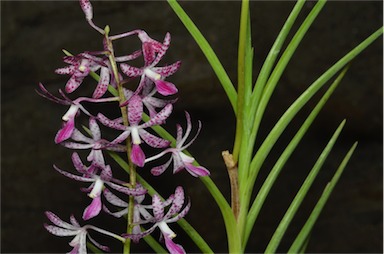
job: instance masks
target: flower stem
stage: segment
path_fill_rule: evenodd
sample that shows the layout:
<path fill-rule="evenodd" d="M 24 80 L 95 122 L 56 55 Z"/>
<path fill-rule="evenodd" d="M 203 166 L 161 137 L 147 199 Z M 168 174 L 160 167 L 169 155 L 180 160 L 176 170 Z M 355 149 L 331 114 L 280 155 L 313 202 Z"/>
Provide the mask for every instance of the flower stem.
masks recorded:
<path fill-rule="evenodd" d="M 106 44 L 109 55 L 108 55 L 112 70 L 115 82 L 116 82 L 117 86 L 119 101 L 120 105 L 124 103 L 126 99 L 124 94 L 123 85 L 119 77 L 118 70 L 115 58 L 113 49 L 112 40 L 108 36 L 109 32 L 109 28 L 107 25 L 105 29 L 105 34 Z M 136 169 L 130 158 L 131 150 L 131 141 L 129 136 L 126 141 L 127 153 L 127 158 L 129 166 L 129 179 L 130 187 L 135 188 L 137 179 L 136 178 Z M 129 196 L 128 212 L 127 221 L 127 232 L 128 234 L 132 232 L 133 226 L 134 202 L 134 196 Z M 124 106 L 120 108 L 124 126 L 129 126 L 128 116 L 127 112 L 127 108 L 128 107 Z M 131 242 L 128 238 L 124 243 L 124 248 L 123 253 L 126 254 L 130 253 L 130 244 Z"/>

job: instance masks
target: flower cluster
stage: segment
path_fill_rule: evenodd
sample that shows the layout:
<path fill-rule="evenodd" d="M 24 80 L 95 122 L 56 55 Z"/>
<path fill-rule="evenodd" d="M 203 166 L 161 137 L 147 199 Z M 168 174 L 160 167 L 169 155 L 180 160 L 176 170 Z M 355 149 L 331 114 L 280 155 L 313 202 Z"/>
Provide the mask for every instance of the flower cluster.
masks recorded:
<path fill-rule="evenodd" d="M 68 110 L 62 117 L 62 126 L 55 136 L 55 142 L 69 149 L 89 151 L 84 163 L 77 151 L 72 152 L 72 161 L 77 174 L 64 171 L 54 164 L 54 169 L 61 174 L 73 180 L 90 183 L 88 187 L 80 189 L 92 200 L 84 210 L 82 220 L 89 220 L 102 212 L 109 214 L 117 218 L 127 215 L 129 210 L 126 195 L 134 197 L 133 212 L 133 229 L 131 233 L 115 234 L 91 225 L 81 226 L 72 214 L 69 224 L 51 212 L 46 212 L 46 216 L 55 225 L 44 225 L 51 234 L 62 236 L 75 236 L 69 244 L 73 247 L 72 253 L 86 253 L 86 237 L 97 247 L 104 251 L 109 251 L 108 247 L 101 245 L 88 235 L 90 231 L 96 231 L 124 242 L 128 237 L 135 243 L 159 227 L 166 246 L 171 253 L 185 253 L 183 247 L 171 241 L 176 235 L 167 224 L 177 221 L 186 215 L 190 207 L 190 201 L 184 206 L 185 200 L 183 188 L 179 186 L 167 200 L 162 201 L 159 196 L 153 194 L 151 206 L 143 204 L 148 191 L 139 183 L 122 181 L 113 177 L 113 170 L 105 158 L 105 151 L 124 152 L 133 166 L 143 168 L 150 162 L 154 161 L 169 153 L 172 157 L 163 165 L 153 167 L 150 172 L 155 176 L 162 174 L 173 162 L 173 174 L 185 170 L 196 177 L 209 175 L 209 171 L 201 166 L 194 165 L 194 158 L 188 155 L 184 150 L 193 143 L 202 127 L 200 121 L 196 135 L 187 142 L 192 126 L 190 115 L 186 113 L 187 126 L 184 134 L 181 126 L 177 125 L 177 143 L 172 147 L 170 141 L 156 135 L 151 131 L 151 127 L 163 124 L 172 113 L 175 98 L 165 98 L 177 94 L 178 90 L 174 83 L 164 80 L 179 69 L 181 61 L 165 66 L 158 66 L 170 46 L 171 38 L 168 32 L 162 42 L 150 38 L 146 32 L 138 29 L 126 33 L 110 36 L 108 26 L 103 29 L 94 24 L 91 3 L 87 0 L 80 0 L 80 5 L 89 24 L 103 36 L 103 50 L 95 52 L 88 51 L 75 55 L 68 54 L 63 58 L 67 66 L 55 70 L 58 75 L 70 75 L 64 90 L 59 90 L 60 97 L 55 96 L 47 90 L 43 84 L 39 84 L 38 94 L 56 103 L 68 106 Z M 141 41 L 142 48 L 128 55 L 114 56 L 113 41 L 127 37 L 135 37 Z M 86 77 L 96 73 L 99 77 L 96 87 L 91 95 L 71 99 L 70 95 L 82 85 Z M 102 112 L 92 113 L 87 104 L 110 103 L 121 109 L 122 115 L 116 119 L 111 119 Z M 101 124 L 117 133 L 113 140 L 102 139 Z M 148 157 L 142 149 L 145 144 L 158 150 L 157 155 Z M 80 127 L 77 119 L 80 114 L 89 118 L 89 127 Z M 130 61 L 143 56 L 144 67 L 137 67 L 130 65 Z M 149 121 L 142 120 L 144 113 L 149 115 Z M 142 231 L 142 225 L 151 224 L 147 230 Z M 114 213 L 106 205 L 114 207 Z M 130 85 L 136 81 L 136 85 Z"/>

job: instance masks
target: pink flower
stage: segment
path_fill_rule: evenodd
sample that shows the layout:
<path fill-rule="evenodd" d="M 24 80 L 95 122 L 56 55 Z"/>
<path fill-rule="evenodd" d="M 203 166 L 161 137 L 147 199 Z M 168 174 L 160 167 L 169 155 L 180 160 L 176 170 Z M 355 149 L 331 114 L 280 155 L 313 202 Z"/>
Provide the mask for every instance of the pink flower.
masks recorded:
<path fill-rule="evenodd" d="M 181 62 L 179 61 L 171 65 L 166 66 L 162 67 L 155 67 L 163 57 L 170 44 L 170 35 L 168 32 L 166 35 L 163 44 L 155 41 L 148 36 L 144 31 L 139 31 L 139 37 L 144 45 L 142 47 L 144 59 L 145 64 L 143 68 L 134 67 L 124 63 L 120 65 L 122 72 L 129 77 L 141 77 L 139 85 L 135 93 L 139 93 L 147 83 L 147 79 L 153 82 L 158 92 L 162 95 L 166 96 L 175 94 L 178 90 L 174 84 L 163 80 L 177 71 L 180 66 Z"/>
<path fill-rule="evenodd" d="M 100 99 L 96 99 L 84 97 L 80 97 L 75 100 L 72 100 L 65 95 L 60 89 L 59 92 L 63 98 L 63 99 L 58 98 L 53 95 L 39 82 L 39 87 L 41 91 L 35 90 L 41 96 L 56 103 L 70 106 L 67 112 L 62 116 L 63 123 L 62 127 L 56 135 L 55 139 L 55 143 L 60 143 L 70 138 L 75 128 L 75 119 L 78 114 L 81 111 L 90 117 L 91 115 L 81 104 L 83 101 L 96 103 L 107 102 L 118 101 L 118 97 L 104 98 Z"/>
<path fill-rule="evenodd" d="M 84 210 L 83 217 L 84 221 L 94 217 L 98 215 L 102 208 L 101 193 L 106 190 L 107 186 L 119 192 L 129 195 L 134 196 L 146 194 L 146 190 L 140 186 L 134 189 L 128 188 L 122 185 L 126 184 L 119 180 L 112 177 L 112 172 L 110 166 L 108 165 L 102 168 L 92 165 L 90 167 L 86 167 L 82 162 L 80 158 L 77 153 L 72 153 L 72 160 L 75 168 L 82 176 L 72 174 L 67 172 L 60 169 L 54 164 L 54 169 L 68 178 L 73 179 L 77 181 L 93 183 L 87 188 L 82 190 L 88 193 L 88 195 L 92 200 L 91 204 Z"/>
<path fill-rule="evenodd" d="M 126 140 L 128 136 L 131 136 L 132 144 L 131 159 L 134 164 L 140 167 L 144 167 L 145 155 L 140 146 L 143 140 L 150 146 L 156 148 L 163 148 L 169 146 L 170 142 L 161 138 L 155 136 L 144 129 L 156 125 L 163 124 L 172 112 L 172 104 L 167 105 L 158 113 L 154 116 L 146 123 L 140 124 L 142 118 L 143 108 L 143 104 L 141 98 L 137 95 L 132 96 L 128 105 L 128 114 L 129 126 L 125 126 L 121 124 L 121 119 L 111 120 L 106 117 L 100 113 L 97 115 L 99 121 L 106 126 L 112 128 L 124 131 L 123 133 L 119 135 L 116 139 L 110 142 L 111 145 L 120 143 Z"/>
<path fill-rule="evenodd" d="M 143 232 L 137 232 L 130 234 L 124 234 L 123 237 L 129 238 L 136 242 L 140 239 L 153 232 L 157 228 L 159 228 L 165 240 L 166 246 L 170 253 L 175 254 L 185 253 L 185 252 L 182 246 L 175 243 L 171 240 L 177 236 L 168 225 L 168 223 L 172 223 L 177 221 L 185 216 L 188 212 L 190 208 L 190 201 L 182 210 L 185 201 L 183 188 L 179 186 L 176 188 L 175 192 L 169 199 L 165 201 L 161 201 L 160 197 L 156 195 L 153 195 L 152 202 L 152 206 L 150 206 L 145 209 L 140 211 L 140 213 L 144 218 L 146 220 L 141 220 L 141 217 L 136 217 L 133 223 L 138 224 L 154 223 L 154 225 L 147 230 Z M 153 216 L 149 214 L 148 209 L 152 209 Z M 164 209 L 169 206 L 170 206 L 166 213 Z"/>
<path fill-rule="evenodd" d="M 78 129 L 74 128 L 74 129 L 70 137 L 73 141 L 65 141 L 61 143 L 64 147 L 72 149 L 92 149 L 87 158 L 88 161 L 92 162 L 93 165 L 100 167 L 104 167 L 105 165 L 104 157 L 102 151 L 103 150 L 109 150 L 113 151 L 122 152 L 126 151 L 126 146 L 117 144 L 112 144 L 108 141 L 101 138 L 101 132 L 96 120 L 94 117 L 89 117 L 89 126 L 91 133 L 91 138 L 88 137 L 81 133 Z M 76 140 L 78 142 L 72 142 Z"/>
<path fill-rule="evenodd" d="M 91 229 L 95 230 L 99 232 L 106 232 L 95 227 L 88 225 L 81 227 L 80 225 L 73 215 L 70 216 L 70 223 L 65 222 L 56 215 L 50 211 L 46 211 L 45 214 L 47 217 L 54 225 L 43 224 L 47 231 L 54 235 L 59 236 L 75 236 L 69 244 L 74 249 L 69 253 L 73 254 L 77 253 L 82 254 L 87 253 L 86 246 L 87 237 L 96 247 L 104 251 L 109 251 L 109 248 L 98 243 L 88 234 L 88 230 Z"/>
<path fill-rule="evenodd" d="M 199 120 L 199 126 L 198 130 L 196 134 L 188 143 L 184 145 L 191 131 L 192 128 L 190 116 L 186 111 L 187 127 L 186 131 L 183 137 L 183 131 L 181 126 L 177 124 L 177 135 L 176 146 L 173 148 L 169 148 L 158 154 L 145 160 L 145 163 L 152 161 L 159 158 L 168 153 L 172 154 L 171 158 L 164 164 L 156 167 L 152 168 L 151 173 L 156 176 L 162 174 L 168 167 L 173 160 L 173 174 L 180 172 L 182 169 L 186 169 L 191 175 L 196 177 L 201 176 L 206 176 L 210 174 L 210 173 L 205 167 L 192 165 L 195 160 L 194 158 L 182 152 L 191 145 L 197 137 L 201 129 L 201 123 Z"/>

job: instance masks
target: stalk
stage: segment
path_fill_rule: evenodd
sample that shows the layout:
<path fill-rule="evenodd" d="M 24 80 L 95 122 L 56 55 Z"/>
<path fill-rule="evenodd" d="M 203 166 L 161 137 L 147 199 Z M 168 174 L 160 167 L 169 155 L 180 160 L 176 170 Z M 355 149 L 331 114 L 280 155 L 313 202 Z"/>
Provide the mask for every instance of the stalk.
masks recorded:
<path fill-rule="evenodd" d="M 119 105 L 123 104 L 126 100 L 123 89 L 123 85 L 120 80 L 118 73 L 117 63 L 115 59 L 112 41 L 108 36 L 110 30 L 108 25 L 105 29 L 105 36 L 107 47 L 108 53 L 109 51 L 108 57 L 111 65 L 112 71 L 117 86 L 119 101 Z M 131 150 L 131 141 L 129 136 L 126 140 L 127 154 L 127 159 L 129 166 L 129 179 L 130 187 L 135 188 L 137 180 L 136 177 L 136 167 L 132 162 L 130 158 Z M 134 196 L 129 196 L 128 212 L 127 221 L 127 228 L 126 232 L 129 234 L 132 233 L 133 225 L 134 203 Z M 120 108 L 124 126 L 129 126 L 128 116 L 127 112 L 127 108 L 128 107 L 124 106 Z M 123 253 L 126 254 L 130 253 L 130 244 L 131 242 L 129 238 L 124 242 L 124 248 Z"/>

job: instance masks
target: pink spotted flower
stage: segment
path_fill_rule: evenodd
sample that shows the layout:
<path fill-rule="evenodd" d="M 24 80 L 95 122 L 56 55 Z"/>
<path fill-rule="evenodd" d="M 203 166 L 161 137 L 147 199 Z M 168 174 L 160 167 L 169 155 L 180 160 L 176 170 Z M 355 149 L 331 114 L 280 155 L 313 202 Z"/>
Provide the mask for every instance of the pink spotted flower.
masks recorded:
<path fill-rule="evenodd" d="M 166 35 L 162 47 L 152 39 L 143 31 L 139 32 L 139 37 L 143 44 L 143 53 L 145 65 L 141 68 L 134 67 L 124 63 L 120 65 L 122 72 L 131 78 L 136 77 L 140 77 L 140 82 L 136 92 L 140 92 L 149 79 L 151 81 L 154 83 L 157 90 L 160 94 L 165 96 L 174 94 L 178 91 L 176 87 L 173 83 L 165 81 L 164 79 L 169 76 L 175 73 L 179 68 L 182 62 L 178 61 L 173 64 L 166 66 L 160 67 L 156 67 L 164 55 L 169 46 L 170 42 L 170 35 L 168 32 Z"/>
<path fill-rule="evenodd" d="M 121 124 L 121 118 L 114 120 L 109 119 L 100 113 L 97 115 L 99 121 L 106 126 L 115 129 L 125 131 L 116 138 L 116 139 L 110 142 L 110 145 L 118 144 L 126 140 L 129 135 L 131 138 L 132 144 L 131 159 L 134 164 L 140 167 L 144 167 L 145 155 L 140 146 L 142 144 L 142 140 L 150 146 L 156 148 L 163 148 L 169 146 L 170 142 L 154 135 L 145 130 L 147 128 L 156 125 L 163 124 L 172 112 L 172 104 L 168 104 L 158 113 L 154 116 L 146 123 L 140 124 L 143 112 L 143 104 L 139 95 L 132 96 L 128 105 L 128 114 L 129 126 L 125 126 Z"/>
<path fill-rule="evenodd" d="M 103 154 L 103 150 L 107 150 L 119 152 L 123 152 L 126 151 L 126 146 L 117 144 L 112 144 L 108 141 L 101 138 L 101 132 L 96 120 L 94 117 L 89 117 L 89 126 L 91 134 L 91 138 L 84 135 L 79 130 L 75 128 L 72 133 L 70 137 L 73 141 L 65 141 L 60 144 L 66 147 L 72 149 L 89 149 L 91 150 L 87 158 L 87 160 L 96 166 L 100 167 L 104 167 L 105 163 Z"/>
<path fill-rule="evenodd" d="M 140 186 L 136 187 L 138 188 L 133 189 L 123 186 L 125 183 L 119 180 L 112 177 L 112 173 L 111 169 L 109 165 L 103 167 L 103 168 L 92 165 L 90 167 L 86 167 L 82 162 L 80 158 L 77 153 L 72 153 L 72 160 L 75 168 L 77 172 L 82 175 L 76 175 L 62 170 L 55 165 L 54 164 L 54 169 L 63 175 L 71 179 L 78 181 L 92 183 L 89 187 L 82 190 L 88 193 L 88 195 L 92 200 L 91 204 L 84 209 L 83 215 L 83 219 L 87 220 L 96 216 L 99 214 L 102 208 L 102 204 L 101 195 L 108 187 L 126 195 L 136 196 L 145 194 L 147 190 Z"/>
<path fill-rule="evenodd" d="M 75 119 L 77 115 L 78 115 L 80 111 L 84 113 L 89 116 L 91 115 L 81 104 L 81 102 L 89 102 L 98 103 L 107 102 L 118 101 L 118 97 L 103 98 L 97 99 L 84 97 L 80 97 L 74 100 L 72 100 L 66 96 L 62 90 L 59 90 L 59 92 L 63 98 L 63 99 L 57 97 L 52 94 L 40 83 L 39 84 L 40 91 L 36 90 L 39 95 L 49 100 L 59 104 L 66 105 L 70 106 L 67 112 L 62 116 L 63 123 L 62 127 L 57 133 L 55 139 L 55 143 L 60 143 L 70 138 L 75 128 Z"/>
<path fill-rule="evenodd" d="M 144 220 L 142 220 L 137 217 L 134 223 L 138 225 L 143 224 L 150 223 L 154 223 L 150 228 L 142 232 L 137 232 L 130 234 L 123 234 L 123 237 L 129 238 L 136 242 L 140 239 L 150 234 L 157 228 L 159 228 L 164 239 L 167 248 L 171 254 L 181 254 L 186 252 L 181 245 L 174 243 L 172 239 L 176 237 L 175 232 L 170 228 L 168 224 L 175 222 L 179 220 L 185 216 L 188 212 L 190 208 L 190 202 L 183 208 L 185 200 L 183 188 L 180 186 L 176 188 L 175 192 L 169 199 L 165 201 L 161 201 L 159 196 L 155 194 L 152 198 L 152 205 L 148 208 L 152 210 L 153 216 L 148 216 L 149 212 L 147 211 L 143 214 Z M 165 208 L 170 206 L 166 213 Z M 145 210 L 149 210 L 144 208 L 143 208 Z"/>
<path fill-rule="evenodd" d="M 192 127 L 190 116 L 186 111 L 187 127 L 183 137 L 183 131 L 181 126 L 177 124 L 177 136 L 176 143 L 175 147 L 171 147 L 156 155 L 145 160 L 145 163 L 152 161 L 159 158 L 168 153 L 172 154 L 171 158 L 164 164 L 156 167 L 152 168 L 151 173 L 156 176 L 161 174 L 168 168 L 173 160 L 173 174 L 180 172 L 182 169 L 186 169 L 191 175 L 196 177 L 209 175 L 210 173 L 205 167 L 192 165 L 195 159 L 182 151 L 187 148 L 194 142 L 201 129 L 201 123 L 199 120 L 199 127 L 197 132 L 195 136 L 186 144 L 185 143 L 191 131 Z"/>
<path fill-rule="evenodd" d="M 70 254 L 87 254 L 87 247 L 86 249 L 87 242 L 87 237 L 91 243 L 101 250 L 106 251 L 110 251 L 109 247 L 100 244 L 89 235 L 89 231 L 92 230 L 100 233 L 114 238 L 124 243 L 125 239 L 120 236 L 110 232 L 94 226 L 90 225 L 81 226 L 73 215 L 70 216 L 70 224 L 62 220 L 55 214 L 49 211 L 46 211 L 45 214 L 50 221 L 54 225 L 44 224 L 45 229 L 52 234 L 58 236 L 72 236 L 74 237 L 69 244 L 73 249 L 71 250 Z"/>

